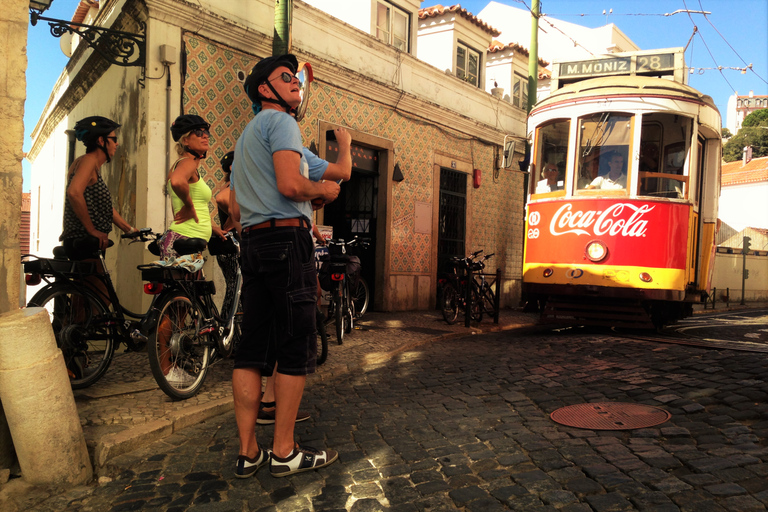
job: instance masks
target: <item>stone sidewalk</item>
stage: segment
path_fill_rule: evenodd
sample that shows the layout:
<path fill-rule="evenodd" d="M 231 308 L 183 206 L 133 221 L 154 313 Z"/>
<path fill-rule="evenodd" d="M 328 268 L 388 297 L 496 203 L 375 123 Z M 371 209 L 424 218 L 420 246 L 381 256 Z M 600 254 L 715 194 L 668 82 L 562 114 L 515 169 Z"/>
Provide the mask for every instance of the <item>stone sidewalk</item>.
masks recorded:
<path fill-rule="evenodd" d="M 184 428 L 232 409 L 231 373 L 233 360 L 221 360 L 210 369 L 202 389 L 196 396 L 185 401 L 172 401 L 159 389 L 152 376 L 146 353 L 121 353 L 116 355 L 105 376 L 90 388 L 74 391 L 75 398 L 96 476 L 102 475 L 109 460 Z M 487 318 L 472 328 L 464 328 L 462 316 L 455 325 L 447 325 L 438 311 L 384 313 L 370 312 L 357 324 L 354 332 L 346 336 L 343 345 L 337 345 L 335 335 L 329 331 L 329 358 L 307 382 L 308 389 L 316 382 L 334 378 L 341 374 L 363 367 L 372 367 L 386 363 L 396 354 L 430 340 L 535 326 L 538 315 L 508 309 L 501 312 L 498 326 Z"/>

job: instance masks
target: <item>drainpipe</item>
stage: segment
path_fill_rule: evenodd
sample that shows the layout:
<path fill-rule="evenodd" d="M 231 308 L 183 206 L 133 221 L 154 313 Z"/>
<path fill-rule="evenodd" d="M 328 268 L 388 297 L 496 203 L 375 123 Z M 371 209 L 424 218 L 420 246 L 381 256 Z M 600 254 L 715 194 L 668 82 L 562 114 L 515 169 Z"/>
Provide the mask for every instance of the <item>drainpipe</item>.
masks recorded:
<path fill-rule="evenodd" d="M 274 29 L 272 55 L 283 55 L 291 52 L 292 44 L 291 28 L 292 22 L 292 0 L 275 0 Z"/>

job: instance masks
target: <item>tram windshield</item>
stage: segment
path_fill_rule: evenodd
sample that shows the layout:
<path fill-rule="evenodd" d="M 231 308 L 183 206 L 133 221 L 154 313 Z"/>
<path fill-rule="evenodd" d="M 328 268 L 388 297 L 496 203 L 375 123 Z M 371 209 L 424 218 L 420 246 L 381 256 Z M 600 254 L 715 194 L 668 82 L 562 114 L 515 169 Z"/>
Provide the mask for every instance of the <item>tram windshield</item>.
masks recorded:
<path fill-rule="evenodd" d="M 536 148 L 532 174 L 531 193 L 543 197 L 566 196 L 566 190 L 571 190 L 574 195 L 588 195 L 600 193 L 682 199 L 688 197 L 688 159 L 694 119 L 677 114 L 665 113 L 648 113 L 637 115 L 624 112 L 598 112 L 575 119 L 575 138 L 571 139 L 572 120 L 566 119 L 554 120 L 536 128 Z M 640 128 L 639 149 L 634 133 Z M 569 143 L 575 139 L 575 151 L 570 151 Z M 574 163 L 573 172 L 570 163 Z"/>
<path fill-rule="evenodd" d="M 592 189 L 605 190 L 626 190 L 628 174 L 629 150 L 631 139 L 632 116 L 624 114 L 603 112 L 591 115 L 579 120 L 579 138 L 578 165 L 579 173 L 576 182 L 577 189 L 588 190 Z"/>

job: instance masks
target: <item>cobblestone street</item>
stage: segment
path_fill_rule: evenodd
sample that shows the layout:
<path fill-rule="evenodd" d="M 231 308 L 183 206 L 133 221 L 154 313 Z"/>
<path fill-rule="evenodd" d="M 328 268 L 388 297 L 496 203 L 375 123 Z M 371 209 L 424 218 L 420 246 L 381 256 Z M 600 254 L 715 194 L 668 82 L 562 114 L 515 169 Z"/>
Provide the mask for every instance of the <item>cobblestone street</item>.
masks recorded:
<path fill-rule="evenodd" d="M 20 505 L 39 511 L 219 510 L 386 510 L 409 511 L 426 510 L 701 511 L 764 511 L 768 503 L 768 358 L 761 354 L 628 340 L 585 331 L 556 334 L 502 332 L 441 339 L 416 346 L 382 362 L 310 379 L 302 407 L 312 413 L 311 420 L 296 425 L 300 443 L 339 450 L 340 460 L 327 468 L 282 479 L 273 478 L 265 467 L 251 480 L 234 479 L 234 462 L 238 449 L 233 412 L 228 412 L 109 461 L 107 468 L 114 480 L 69 490 L 63 494 L 31 498 Z M 603 401 L 653 405 L 672 413 L 670 421 L 651 428 L 623 431 L 597 431 L 567 427 L 553 422 L 548 415 L 564 405 Z M 272 426 L 259 426 L 257 433 L 261 442 L 271 442 Z"/>

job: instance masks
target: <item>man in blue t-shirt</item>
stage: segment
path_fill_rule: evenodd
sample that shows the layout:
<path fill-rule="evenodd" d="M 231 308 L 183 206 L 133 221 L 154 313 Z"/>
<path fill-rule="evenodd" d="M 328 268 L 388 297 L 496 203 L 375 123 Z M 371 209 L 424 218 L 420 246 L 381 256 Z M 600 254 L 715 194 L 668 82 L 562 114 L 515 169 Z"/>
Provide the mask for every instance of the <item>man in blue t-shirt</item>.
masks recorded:
<path fill-rule="evenodd" d="M 300 83 L 296 76 L 298 61 L 292 54 L 265 58 L 254 67 L 244 83 L 245 92 L 253 102 L 256 115 L 245 128 L 236 145 L 231 183 L 238 207 L 242 229 L 243 319 L 241 340 L 236 353 L 233 375 L 234 404 L 240 444 L 235 476 L 242 478 L 252 476 L 259 467 L 269 462 L 272 475 L 280 477 L 325 466 L 337 460 L 337 451 L 298 446 L 294 438 L 294 427 L 307 376 L 315 371 L 317 345 L 315 322 L 317 281 L 310 221 L 313 205 L 320 206 L 336 199 L 340 189 L 337 180 L 348 180 L 351 175 L 351 136 L 343 127 L 335 130 L 340 152 L 337 163 L 330 163 L 304 150 L 298 125 L 292 114 L 301 102 Z M 255 430 L 261 398 L 261 375 L 272 375 L 275 368 L 275 432 L 271 450 L 256 443 Z"/>

